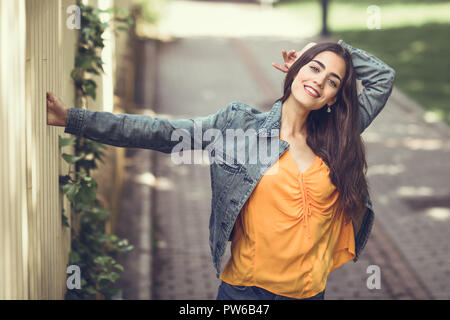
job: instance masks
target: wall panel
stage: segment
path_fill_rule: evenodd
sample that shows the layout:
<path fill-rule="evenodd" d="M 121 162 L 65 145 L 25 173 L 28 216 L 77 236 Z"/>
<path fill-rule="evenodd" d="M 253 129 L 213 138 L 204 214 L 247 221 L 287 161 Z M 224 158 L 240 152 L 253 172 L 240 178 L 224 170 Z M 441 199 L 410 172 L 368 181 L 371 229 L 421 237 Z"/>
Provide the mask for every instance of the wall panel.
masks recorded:
<path fill-rule="evenodd" d="M 66 288 L 66 269 L 70 247 L 70 228 L 62 227 L 62 211 L 71 220 L 70 204 L 59 188 L 59 174 L 68 174 L 69 166 L 61 158 L 62 151 L 70 154 L 71 150 L 59 150 L 58 145 L 58 136 L 67 137 L 63 128 L 46 125 L 46 92 L 50 91 L 59 97 L 70 107 L 74 104 L 74 86 L 69 74 L 73 70 L 78 31 L 68 29 L 66 25 L 68 6 L 76 4 L 76 0 L 0 0 L 0 194 L 0 299 L 63 299 Z M 109 63 L 105 67 L 107 74 L 99 79 L 99 98 L 88 106 L 93 109 L 112 111 L 113 95 L 114 38 L 110 35 L 103 57 Z M 106 8 L 114 5 L 113 0 L 91 0 L 89 4 Z"/>
<path fill-rule="evenodd" d="M 25 155 L 26 140 L 25 135 L 25 62 L 25 6 L 24 1 L 16 1 L 0 0 L 0 153 L 0 265 L 0 299 L 15 299 L 26 298 L 28 290 L 27 263 L 28 244 L 27 239 L 27 213 Z"/>

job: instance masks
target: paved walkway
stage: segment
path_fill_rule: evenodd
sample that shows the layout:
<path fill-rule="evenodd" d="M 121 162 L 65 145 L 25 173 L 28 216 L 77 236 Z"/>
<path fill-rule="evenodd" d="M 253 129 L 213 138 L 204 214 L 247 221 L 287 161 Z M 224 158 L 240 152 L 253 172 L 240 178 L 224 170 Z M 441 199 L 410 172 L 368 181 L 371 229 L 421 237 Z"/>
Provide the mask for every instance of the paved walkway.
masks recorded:
<path fill-rule="evenodd" d="M 376 217 L 374 229 L 365 251 L 357 263 L 350 262 L 331 274 L 328 279 L 326 299 L 450 299 L 450 278 L 449 243 L 446 237 L 450 229 L 450 161 L 450 131 L 448 127 L 428 124 L 421 120 L 420 110 L 395 90 L 386 107 L 363 135 L 366 144 L 369 168 L 369 180 Z M 240 100 L 263 110 L 268 110 L 274 100 L 280 96 L 284 75 L 271 67 L 271 61 L 280 61 L 280 49 L 299 49 L 312 39 L 296 41 L 256 37 L 240 38 L 208 37 L 184 38 L 164 44 L 159 48 L 157 95 L 156 111 L 162 115 L 177 118 L 208 115 L 225 106 L 229 101 Z M 208 243 L 208 228 L 211 196 L 209 170 L 207 165 L 174 165 L 169 155 L 156 153 L 152 168 L 156 178 L 153 191 L 152 218 L 156 247 L 153 257 L 153 284 L 151 293 L 152 299 L 215 299 L 218 284 L 212 264 Z M 368 266 L 379 266 L 381 273 L 381 289 L 367 289 Z M 223 266 L 229 256 L 228 247 Z"/>

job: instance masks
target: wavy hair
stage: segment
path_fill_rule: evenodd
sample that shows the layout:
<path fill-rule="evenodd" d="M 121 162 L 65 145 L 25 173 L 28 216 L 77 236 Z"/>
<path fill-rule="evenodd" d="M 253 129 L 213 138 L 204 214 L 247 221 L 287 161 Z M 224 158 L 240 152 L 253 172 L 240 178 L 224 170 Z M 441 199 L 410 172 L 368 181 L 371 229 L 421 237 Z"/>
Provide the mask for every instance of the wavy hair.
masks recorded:
<path fill-rule="evenodd" d="M 366 180 L 367 166 L 364 144 L 360 134 L 360 115 L 356 84 L 356 77 L 350 54 L 340 44 L 329 42 L 317 44 L 304 52 L 290 68 L 285 78 L 284 85 L 284 95 L 276 101 L 285 102 L 291 94 L 291 86 L 294 79 L 301 68 L 312 60 L 318 54 L 324 51 L 331 51 L 344 59 L 346 66 L 345 76 L 338 91 L 336 102 L 332 105 L 330 114 L 326 111 L 327 105 L 317 110 L 310 111 L 306 121 L 307 144 L 315 153 L 323 159 L 330 169 L 330 178 L 339 193 L 336 205 L 336 212 L 345 214 L 346 219 L 358 219 L 365 211 L 366 192 L 369 187 Z"/>

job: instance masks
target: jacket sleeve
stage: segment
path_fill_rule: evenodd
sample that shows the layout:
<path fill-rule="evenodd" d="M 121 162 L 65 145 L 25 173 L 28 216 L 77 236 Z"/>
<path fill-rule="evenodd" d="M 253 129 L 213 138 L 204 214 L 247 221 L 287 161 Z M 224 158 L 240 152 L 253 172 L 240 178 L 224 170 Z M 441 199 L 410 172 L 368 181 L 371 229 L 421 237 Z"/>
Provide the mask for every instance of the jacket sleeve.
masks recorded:
<path fill-rule="evenodd" d="M 108 112 L 96 112 L 88 110 L 75 108 L 70 108 L 65 130 L 64 132 L 89 139 L 101 143 L 121 147 L 150 149 L 166 153 L 171 153 L 174 147 L 181 142 L 183 143 L 183 150 L 194 149 L 203 149 L 211 143 L 210 141 L 203 141 L 203 135 L 207 129 L 213 129 L 222 132 L 229 120 L 234 109 L 231 103 L 225 108 L 221 109 L 216 113 L 208 116 L 191 119 L 185 119 L 171 120 L 144 115 L 126 114 L 115 114 Z"/>
<path fill-rule="evenodd" d="M 353 64 L 357 78 L 361 81 L 364 88 L 358 97 L 358 99 L 360 106 L 360 132 L 362 133 L 371 123 L 375 117 L 379 114 L 386 104 L 389 97 L 392 91 L 396 74 L 395 70 L 373 55 L 361 49 L 355 48 L 341 40 L 337 42 L 351 54 Z"/>

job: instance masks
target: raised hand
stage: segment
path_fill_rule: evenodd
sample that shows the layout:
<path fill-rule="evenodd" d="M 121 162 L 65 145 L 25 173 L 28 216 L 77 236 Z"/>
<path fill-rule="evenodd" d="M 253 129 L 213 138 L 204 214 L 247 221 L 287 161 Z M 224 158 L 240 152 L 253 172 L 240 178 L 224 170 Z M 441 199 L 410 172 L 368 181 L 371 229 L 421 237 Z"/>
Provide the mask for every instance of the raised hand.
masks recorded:
<path fill-rule="evenodd" d="M 299 56 L 295 50 L 292 50 L 287 53 L 286 50 L 282 50 L 282 54 L 284 62 L 284 65 L 282 66 L 274 62 L 273 61 L 272 66 L 281 71 L 287 73 L 289 69 L 292 65 L 298 58 Z"/>
<path fill-rule="evenodd" d="M 46 98 L 47 104 L 47 125 L 66 127 L 66 122 L 68 115 L 69 109 L 65 107 L 64 103 L 50 92 L 47 92 Z"/>
<path fill-rule="evenodd" d="M 290 68 L 297 59 L 307 50 L 313 46 L 317 44 L 318 43 L 312 42 L 306 45 L 303 49 L 298 52 L 297 53 L 294 49 L 288 52 L 285 51 L 287 50 L 282 50 L 282 54 L 284 62 L 284 65 L 282 66 L 278 64 L 273 62 L 272 66 L 281 71 L 287 73 Z"/>

